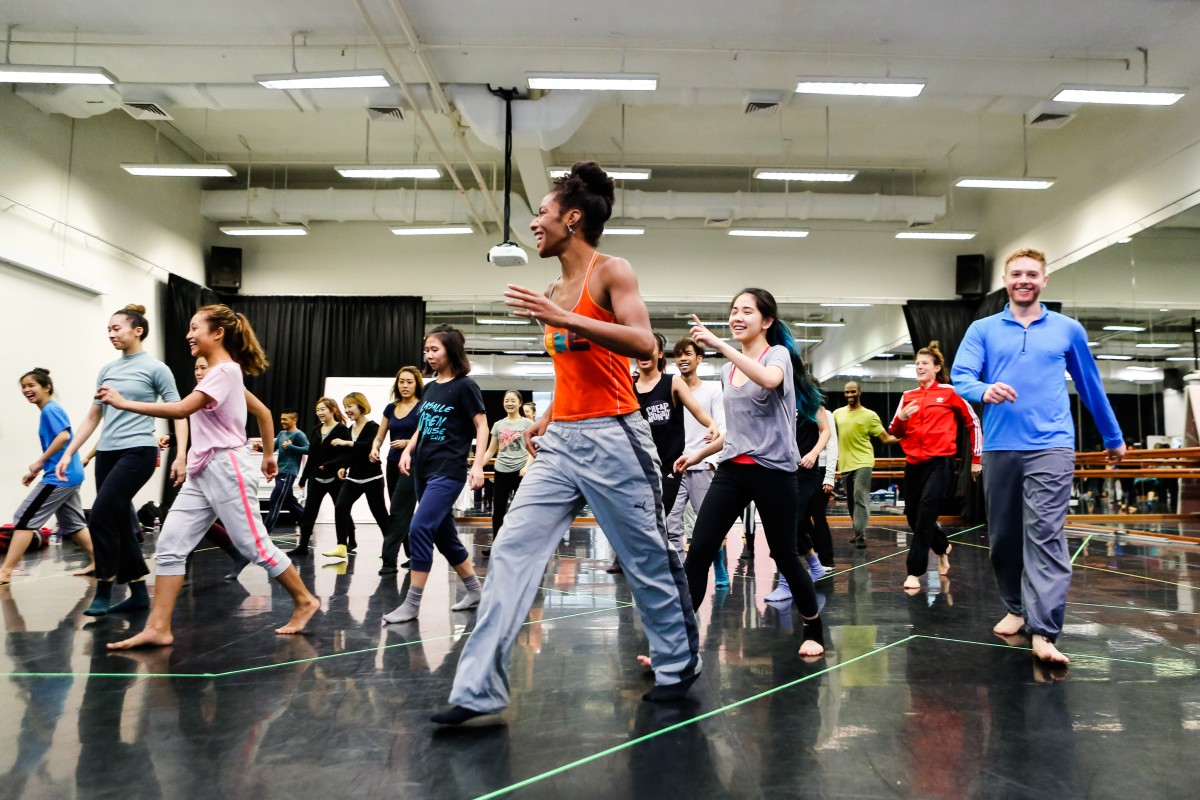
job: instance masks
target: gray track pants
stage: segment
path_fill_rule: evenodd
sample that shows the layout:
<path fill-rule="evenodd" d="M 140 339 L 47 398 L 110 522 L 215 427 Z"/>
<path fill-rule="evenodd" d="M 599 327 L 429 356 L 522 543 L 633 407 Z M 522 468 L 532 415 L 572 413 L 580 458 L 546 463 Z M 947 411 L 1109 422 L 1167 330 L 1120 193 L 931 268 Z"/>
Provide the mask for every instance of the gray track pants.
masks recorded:
<path fill-rule="evenodd" d="M 690 503 L 693 514 L 697 513 L 712 482 L 716 472 L 705 467 L 704 469 L 690 470 L 683 473 L 679 490 L 672 508 L 667 515 L 666 524 L 669 540 L 679 553 L 684 553 L 685 521 L 685 509 Z"/>
<path fill-rule="evenodd" d="M 1054 641 L 1062 628 L 1072 571 L 1064 533 L 1074 469 L 1074 452 L 1066 447 L 1033 451 L 989 451 L 983 453 L 982 462 L 991 560 L 1001 598 L 1010 613 L 1023 616 L 1030 631 Z"/>
<path fill-rule="evenodd" d="M 503 532 L 493 545 L 477 620 L 460 658 L 450 699 L 451 703 L 485 713 L 502 710 L 509 702 L 508 664 L 511 648 L 534 600 L 547 563 L 583 503 L 587 502 L 621 562 L 646 632 L 657 684 L 672 685 L 700 671 L 698 631 L 679 554 L 668 545 L 662 503 L 659 465 L 647 422 L 637 413 L 624 416 L 552 423 L 538 442 L 539 449 L 506 515 Z"/>
<path fill-rule="evenodd" d="M 870 490 L 873 467 L 865 467 L 843 473 L 843 479 L 847 497 L 848 508 L 851 515 L 855 539 L 865 538 L 865 533 L 870 521 Z"/>

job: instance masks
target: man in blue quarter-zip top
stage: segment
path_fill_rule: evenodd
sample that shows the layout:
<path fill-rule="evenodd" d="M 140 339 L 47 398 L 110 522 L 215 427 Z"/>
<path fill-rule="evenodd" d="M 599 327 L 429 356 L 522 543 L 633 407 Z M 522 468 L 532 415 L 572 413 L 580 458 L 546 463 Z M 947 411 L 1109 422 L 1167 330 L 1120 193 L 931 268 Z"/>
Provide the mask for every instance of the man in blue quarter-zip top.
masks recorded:
<path fill-rule="evenodd" d="M 984 403 L 982 460 L 991 562 L 1007 615 L 993 628 L 996 635 L 1011 636 L 1028 630 L 1036 658 L 1064 665 L 1070 660 L 1055 647 L 1063 622 L 1072 572 L 1064 532 L 1074 468 L 1075 434 L 1065 376 L 1068 372 L 1102 435 L 1110 464 L 1120 463 L 1125 454 L 1124 440 L 1087 343 L 1086 330 L 1075 320 L 1047 309 L 1038 299 L 1047 282 L 1045 254 L 1025 248 L 1007 257 L 1003 278 L 1010 302 L 1002 312 L 976 321 L 969 327 L 955 359 L 951 375 L 955 390 L 968 401 Z"/>

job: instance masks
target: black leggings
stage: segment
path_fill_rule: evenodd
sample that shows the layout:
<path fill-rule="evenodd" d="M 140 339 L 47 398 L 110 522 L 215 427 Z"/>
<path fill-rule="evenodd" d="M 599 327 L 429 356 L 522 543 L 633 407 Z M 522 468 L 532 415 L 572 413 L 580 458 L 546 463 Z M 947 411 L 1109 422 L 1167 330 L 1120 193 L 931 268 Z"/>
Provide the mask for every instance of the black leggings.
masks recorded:
<path fill-rule="evenodd" d="M 133 498 L 152 476 L 156 468 L 158 447 L 144 446 L 119 450 L 99 451 L 96 456 L 96 470 L 97 494 L 88 520 L 94 543 L 97 579 L 126 583 L 143 577 L 149 573 L 130 519 Z"/>
<path fill-rule="evenodd" d="M 384 481 L 382 476 L 378 479 L 359 484 L 349 480 L 344 481 L 335 504 L 335 517 L 337 541 L 339 545 L 345 545 L 352 541 L 356 541 L 354 537 L 354 526 L 352 518 L 352 507 L 361 496 L 366 496 L 371 513 L 382 533 L 388 531 L 388 512 L 384 497 Z"/>
<path fill-rule="evenodd" d="M 796 521 L 797 549 L 799 554 L 805 554 L 811 549 L 815 548 L 808 523 L 807 510 L 813 496 L 817 493 L 822 493 L 820 487 L 824 470 L 806 470 L 801 468 L 796 471 L 797 493 L 797 507 L 798 511 Z"/>
<path fill-rule="evenodd" d="M 494 474 L 493 509 L 492 519 L 493 539 L 497 536 L 501 529 L 509 504 L 519 487 L 522 479 L 520 471 L 506 472 L 496 470 Z"/>
<path fill-rule="evenodd" d="M 913 535 L 907 559 L 907 573 L 911 576 L 921 576 L 928 570 L 928 552 L 931 548 L 939 556 L 944 555 L 949 541 L 936 521 L 944 499 L 949 493 L 953 476 L 951 457 L 943 456 L 916 463 L 906 463 L 904 481 L 906 499 L 904 511 Z"/>
<path fill-rule="evenodd" d="M 406 476 L 396 467 L 393 475 L 392 465 L 388 464 L 388 483 L 393 487 L 390 498 L 390 509 L 387 527 L 384 530 L 384 539 L 382 557 L 385 566 L 396 566 L 401 545 L 408 549 L 409 532 L 416 504 L 415 484 L 411 475 Z"/>
<path fill-rule="evenodd" d="M 300 538 L 298 546 L 302 547 L 307 546 L 311 538 L 314 526 L 322 504 L 326 497 L 331 497 L 335 504 L 344 481 L 336 479 L 326 484 L 310 478 L 307 482 L 307 494 L 304 506 L 304 512 L 300 526 Z M 353 522 L 350 521 L 350 536 L 353 536 L 354 530 Z"/>
<path fill-rule="evenodd" d="M 803 567 L 797 551 L 796 538 L 796 521 L 798 510 L 798 487 L 795 473 L 772 469 L 755 464 L 739 464 L 727 461 L 721 463 L 699 511 L 685 565 L 693 606 L 698 609 L 705 595 L 709 568 L 729 530 L 750 501 L 754 502 L 762 521 L 763 532 L 778 570 L 787 580 L 802 616 L 810 619 L 818 614 L 816 594 L 809 571 Z"/>
<path fill-rule="evenodd" d="M 806 508 L 801 509 L 799 521 L 798 548 L 805 552 L 810 547 L 814 549 L 822 565 L 832 568 L 834 560 L 832 536 L 826 516 L 829 497 L 821 484 L 812 493 Z"/>

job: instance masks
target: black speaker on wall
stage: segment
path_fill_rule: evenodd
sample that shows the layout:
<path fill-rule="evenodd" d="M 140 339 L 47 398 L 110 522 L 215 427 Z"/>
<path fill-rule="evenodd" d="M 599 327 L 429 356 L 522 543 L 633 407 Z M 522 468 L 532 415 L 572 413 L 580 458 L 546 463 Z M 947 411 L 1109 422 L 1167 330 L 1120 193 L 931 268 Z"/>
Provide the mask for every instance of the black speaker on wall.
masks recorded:
<path fill-rule="evenodd" d="M 964 298 L 979 298 L 986 294 L 987 289 L 986 282 L 985 256 L 980 254 L 957 255 L 956 270 L 956 293 Z"/>
<path fill-rule="evenodd" d="M 214 246 L 211 249 L 206 282 L 209 288 L 217 291 L 235 293 L 240 289 L 242 277 L 242 248 Z"/>

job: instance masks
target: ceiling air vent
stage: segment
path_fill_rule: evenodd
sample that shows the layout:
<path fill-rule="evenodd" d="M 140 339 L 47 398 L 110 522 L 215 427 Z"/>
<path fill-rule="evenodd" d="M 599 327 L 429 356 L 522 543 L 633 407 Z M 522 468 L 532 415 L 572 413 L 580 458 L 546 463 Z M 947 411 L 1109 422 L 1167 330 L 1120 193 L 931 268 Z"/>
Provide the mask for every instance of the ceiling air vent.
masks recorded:
<path fill-rule="evenodd" d="M 748 92 L 744 99 L 744 115 L 770 116 L 777 114 L 783 99 L 782 93 L 777 92 Z"/>
<path fill-rule="evenodd" d="M 139 120 L 173 120 L 172 116 L 156 103 L 152 102 L 131 102 L 127 101 L 122 103 L 122 108 L 132 117 Z"/>
<path fill-rule="evenodd" d="M 1025 113 L 1025 124 L 1027 128 L 1038 129 L 1059 129 L 1069 123 L 1075 116 L 1076 105 L 1067 103 L 1052 101 L 1042 101 Z"/>
<path fill-rule="evenodd" d="M 1058 129 L 1063 127 L 1074 118 L 1074 114 L 1059 114 L 1043 113 L 1035 117 L 1027 119 L 1026 125 L 1031 128 L 1052 129 Z"/>
<path fill-rule="evenodd" d="M 398 122 L 404 119 L 403 109 L 399 107 L 368 107 L 368 112 L 369 118 L 373 121 L 389 121 Z"/>

